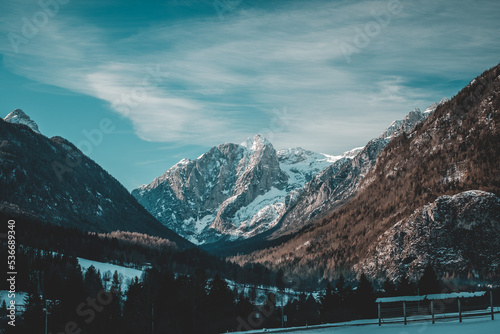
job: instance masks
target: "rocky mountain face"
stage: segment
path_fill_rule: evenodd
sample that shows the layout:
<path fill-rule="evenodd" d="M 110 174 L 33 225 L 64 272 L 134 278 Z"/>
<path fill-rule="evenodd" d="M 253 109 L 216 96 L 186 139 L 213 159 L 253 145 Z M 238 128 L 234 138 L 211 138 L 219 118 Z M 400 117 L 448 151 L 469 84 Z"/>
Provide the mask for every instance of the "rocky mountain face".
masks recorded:
<path fill-rule="evenodd" d="M 424 113 L 414 110 L 405 119 L 394 123 L 386 132 L 388 137 L 373 139 L 365 147 L 352 150 L 340 156 L 330 156 L 297 148 L 276 151 L 266 139 L 256 135 L 240 145 L 224 144 L 215 147 L 195 160 L 182 160 L 150 184 L 136 189 L 132 193 L 143 206 L 166 226 L 196 244 L 214 244 L 214 248 L 229 249 L 226 244 L 233 241 L 235 251 L 241 252 L 242 248 L 235 246 L 243 239 L 255 239 L 255 244 L 261 244 L 261 236 L 268 240 L 274 240 L 298 231 L 308 225 L 317 216 L 346 202 L 356 191 L 359 183 L 374 163 L 378 154 L 390 140 L 393 134 L 408 131 L 433 111 Z"/>
<path fill-rule="evenodd" d="M 500 232 L 500 198 L 494 194 L 476 190 L 463 192 L 452 196 L 445 195 L 438 198 L 433 202 L 418 209 L 409 217 L 398 222 L 383 234 L 379 238 L 366 257 L 359 264 L 355 265 L 355 270 L 375 276 L 388 277 L 395 280 L 405 273 L 416 279 L 427 263 L 435 263 L 438 271 L 447 273 L 451 276 L 457 273 L 481 273 L 485 267 L 494 272 L 500 270 L 500 240 L 498 236 Z"/>
<path fill-rule="evenodd" d="M 431 234 L 426 238 L 436 238 L 431 245 L 450 244 L 449 236 L 440 232 L 434 222 L 441 220 L 447 226 L 444 231 L 456 229 L 460 233 L 460 222 L 468 216 L 478 227 L 477 231 L 495 231 L 496 227 L 488 227 L 494 220 L 494 214 L 497 209 L 492 198 L 484 202 L 489 213 L 472 218 L 483 206 L 483 191 L 499 196 L 500 192 L 500 91 L 500 66 L 496 66 L 475 79 L 452 99 L 438 106 L 435 111 L 413 129 L 392 138 L 379 154 L 373 165 L 358 184 L 356 192 L 347 204 L 331 210 L 311 223 L 310 227 L 278 246 L 234 258 L 236 262 L 245 263 L 255 261 L 275 268 L 283 268 L 298 276 L 311 275 L 333 279 L 341 272 L 360 271 L 366 269 L 377 275 L 392 274 L 402 269 L 411 270 L 418 267 L 410 255 L 421 254 L 416 248 L 426 242 L 419 240 L 426 232 Z M 469 233 L 467 239 L 456 239 L 472 245 L 481 245 L 484 257 L 469 253 L 464 244 L 455 249 L 457 253 L 464 257 L 463 266 L 450 264 L 448 255 L 439 256 L 436 250 L 429 251 L 434 261 L 433 265 L 446 271 L 456 271 L 457 275 L 466 275 L 484 260 L 485 270 L 490 274 L 498 273 L 494 255 L 500 253 L 497 242 L 489 243 L 489 249 L 482 242 L 487 232 Z M 388 231 L 389 238 L 402 228 L 394 225 L 412 226 L 415 220 L 422 226 L 406 234 L 396 236 L 394 247 L 403 247 L 410 256 L 401 258 L 405 266 L 390 267 L 387 257 L 394 249 L 389 249 L 387 236 L 381 237 Z M 441 208 L 428 219 L 419 218 L 419 211 L 426 211 L 429 205 Z M 463 206 L 465 211 L 455 218 L 451 217 L 436 218 Z M 468 198 L 474 193 L 480 200 L 473 210 L 474 199 L 468 204 L 461 198 Z M 381 250 L 379 263 L 373 259 L 378 257 L 377 249 Z"/>
<path fill-rule="evenodd" d="M 302 186 L 321 170 L 338 158 L 304 150 L 300 148 L 278 151 L 263 137 L 256 135 L 240 145 L 232 144 L 223 144 L 213 148 L 195 160 L 183 160 L 171 168 L 166 173 L 149 184 L 136 189 L 132 193 L 144 207 L 166 226 L 195 243 L 202 244 L 225 240 L 232 240 L 254 236 L 274 226 L 284 207 L 285 198 L 288 193 Z"/>
<path fill-rule="evenodd" d="M 403 133 L 409 133 L 418 124 L 425 120 L 438 106 L 447 100 L 434 104 L 423 112 L 418 109 L 413 110 L 402 120 L 394 121 L 379 137 L 372 140 L 364 147 L 356 149 L 350 152 L 351 158 L 343 158 L 338 160 L 319 173 L 303 187 L 289 194 L 286 202 L 286 206 L 280 219 L 279 226 L 267 239 L 274 239 L 297 232 L 322 217 L 329 212 L 347 203 L 357 191 L 362 180 L 375 163 L 379 154 L 393 138 Z"/>
<path fill-rule="evenodd" d="M 26 217 L 51 224 L 83 230 L 97 232 L 128 231 L 144 233 L 169 239 L 180 247 L 191 247 L 192 245 L 162 225 L 147 212 L 128 192 L 120 183 L 68 141 L 60 137 L 47 138 L 38 132 L 38 126 L 25 113 L 18 109 L 0 121 L 0 204 L 3 212 L 18 217 Z"/>
<path fill-rule="evenodd" d="M 378 138 L 381 139 L 391 139 L 400 135 L 403 133 L 410 133 L 416 125 L 421 122 L 435 111 L 436 108 L 445 103 L 448 102 L 448 98 L 443 98 L 439 103 L 435 103 L 430 106 L 423 112 L 422 112 L 417 108 L 412 111 L 402 120 L 398 120 L 393 122 Z"/>

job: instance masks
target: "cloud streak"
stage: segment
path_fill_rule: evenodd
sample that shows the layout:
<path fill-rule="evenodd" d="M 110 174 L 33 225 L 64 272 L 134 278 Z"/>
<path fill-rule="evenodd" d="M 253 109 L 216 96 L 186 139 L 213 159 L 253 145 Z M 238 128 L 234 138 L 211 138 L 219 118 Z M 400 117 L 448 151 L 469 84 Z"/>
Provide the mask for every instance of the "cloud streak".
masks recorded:
<path fill-rule="evenodd" d="M 14 54 L 7 43 L 0 44 L 5 66 L 14 72 L 34 80 L 91 96 L 106 102 L 110 109 L 131 121 L 138 136 L 144 140 L 204 145 L 213 145 L 228 141 L 237 142 L 254 133 L 269 128 L 275 117 L 270 110 L 287 107 L 287 123 L 272 131 L 276 147 L 302 146 L 327 153 L 337 153 L 351 145 L 358 146 L 375 136 L 395 118 L 400 118 L 413 107 L 425 107 L 445 94 L 434 87 L 415 87 L 411 81 L 432 75 L 446 81 L 469 76 L 471 69 L 464 70 L 465 64 L 474 63 L 479 68 L 494 64 L 492 60 L 499 50 L 496 41 L 500 28 L 489 11 L 465 2 L 448 2 L 449 6 L 423 1 L 413 2 L 401 1 L 403 9 L 360 53 L 352 55 L 352 63 L 347 63 L 338 41 L 352 43 L 357 31 L 373 19 L 373 12 L 386 9 L 388 1 L 346 3 L 342 2 L 313 1 L 280 8 L 250 8 L 243 5 L 222 21 L 204 16 L 151 25 L 121 37 L 91 23 L 84 17 L 61 14 L 53 20 L 19 53 Z M 1 31 L 5 33 L 14 26 L 13 22 L 0 22 Z M 499 9 L 493 1 L 484 3 Z M 489 24 L 477 25 L 486 19 Z"/>

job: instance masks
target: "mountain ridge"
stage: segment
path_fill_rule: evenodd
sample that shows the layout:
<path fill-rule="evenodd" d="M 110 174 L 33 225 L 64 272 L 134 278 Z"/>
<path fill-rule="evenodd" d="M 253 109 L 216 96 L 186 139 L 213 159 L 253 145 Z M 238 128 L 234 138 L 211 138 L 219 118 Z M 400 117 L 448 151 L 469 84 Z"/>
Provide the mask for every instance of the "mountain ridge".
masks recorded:
<path fill-rule="evenodd" d="M 192 245 L 163 226 L 150 215 L 129 193 L 119 182 L 67 140 L 61 137 L 48 138 L 32 129 L 28 124 L 7 122 L 0 118 L 0 184 L 2 188 L 0 195 L 0 203 L 5 210 L 16 216 L 25 216 L 56 225 L 75 228 L 91 232 L 112 232 L 118 230 L 145 233 L 166 238 L 174 242 L 181 248 L 192 247 Z"/>
<path fill-rule="evenodd" d="M 278 246 L 233 258 L 237 263 L 258 262 L 274 269 L 280 268 L 294 275 L 315 275 L 331 279 L 343 272 L 352 273 L 356 264 L 361 262 L 374 246 L 380 236 L 398 222 L 408 217 L 417 209 L 434 202 L 441 196 L 450 196 L 467 191 L 482 190 L 496 195 L 500 195 L 500 144 L 500 65 L 486 71 L 461 90 L 456 96 L 440 105 L 425 121 L 419 124 L 408 134 L 404 133 L 392 139 L 380 153 L 375 163 L 360 183 L 357 194 L 345 205 L 314 221 L 311 227 Z M 499 249 L 490 251 L 500 253 Z M 491 267 L 485 270 L 496 270 Z"/>

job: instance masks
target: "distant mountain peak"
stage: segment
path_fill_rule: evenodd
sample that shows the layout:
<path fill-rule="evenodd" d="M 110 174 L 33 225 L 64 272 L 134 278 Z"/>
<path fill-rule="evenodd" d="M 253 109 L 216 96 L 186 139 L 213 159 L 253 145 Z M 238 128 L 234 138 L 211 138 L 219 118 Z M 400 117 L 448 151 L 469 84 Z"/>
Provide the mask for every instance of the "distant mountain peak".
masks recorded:
<path fill-rule="evenodd" d="M 447 98 L 443 98 L 440 102 L 436 102 L 431 105 L 423 112 L 418 108 L 415 108 L 406 115 L 404 119 L 400 120 L 393 121 L 389 127 L 379 136 L 379 139 L 391 139 L 403 133 L 403 132 L 408 133 L 419 123 L 423 121 L 431 114 L 437 109 L 437 107 L 449 101 Z"/>
<path fill-rule="evenodd" d="M 253 151 L 257 151 L 261 149 L 266 146 L 272 146 L 272 145 L 267 139 L 262 136 L 258 134 L 257 133 L 254 137 L 250 137 L 246 139 L 242 144 L 241 142 L 241 146 L 245 147 Z"/>
<path fill-rule="evenodd" d="M 427 108 L 424 112 L 424 113 L 426 116 L 434 112 L 437 107 L 444 104 L 445 103 L 449 101 L 449 99 L 447 98 L 443 98 L 438 102 L 434 103 Z"/>
<path fill-rule="evenodd" d="M 393 121 L 389 127 L 379 136 L 379 139 L 391 139 L 403 133 L 403 132 L 407 133 L 418 123 L 422 121 L 426 118 L 428 114 L 422 113 L 419 108 L 415 108 L 415 109 L 411 111 L 406 115 L 404 119 L 400 120 Z"/>
<path fill-rule="evenodd" d="M 42 134 L 39 130 L 38 126 L 23 110 L 19 109 L 15 109 L 15 110 L 7 115 L 4 119 L 4 121 L 14 124 L 22 124 L 27 126 L 32 129 L 35 133 Z"/>
<path fill-rule="evenodd" d="M 240 239 L 246 239 L 268 231 L 276 225 L 285 206 L 286 197 L 289 192 L 301 188 L 319 172 L 341 157 L 335 157 L 306 150 L 299 147 L 276 151 L 273 146 L 266 138 L 257 134 L 239 145 L 227 143 L 214 147 L 193 161 L 182 160 L 148 185 L 144 185 L 132 192 L 133 196 L 162 223 L 196 244 L 224 243 Z"/>
<path fill-rule="evenodd" d="M 91 232 L 108 233 L 119 230 L 147 234 L 169 239 L 181 247 L 192 247 L 189 243 L 162 225 L 141 206 L 120 183 L 94 161 L 84 155 L 77 147 L 67 140 L 58 136 L 50 138 L 43 135 L 34 135 L 34 131 L 38 132 L 38 128 L 22 110 L 15 110 L 6 117 L 4 121 L 0 120 L 0 142 L 6 141 L 7 145 L 0 145 L 0 201 L 13 216 L 25 217 L 31 220 Z M 28 131 L 27 126 L 33 129 Z"/>

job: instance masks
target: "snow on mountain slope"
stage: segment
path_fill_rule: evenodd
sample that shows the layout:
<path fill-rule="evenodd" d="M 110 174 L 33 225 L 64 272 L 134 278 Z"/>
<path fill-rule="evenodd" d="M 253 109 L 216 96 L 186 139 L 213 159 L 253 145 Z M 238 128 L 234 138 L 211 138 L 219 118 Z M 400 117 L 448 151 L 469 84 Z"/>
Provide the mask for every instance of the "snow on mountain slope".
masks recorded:
<path fill-rule="evenodd" d="M 232 144 L 223 144 L 213 148 L 195 160 L 182 160 L 150 184 L 142 186 L 132 192 L 142 205 L 164 224 L 195 243 L 202 244 L 224 240 L 233 240 L 254 236 L 275 226 L 285 206 L 286 196 L 292 191 L 302 187 L 319 172 L 340 158 L 296 148 L 276 151 L 270 142 L 257 134 L 240 145 Z"/>
<path fill-rule="evenodd" d="M 4 119 L 4 121 L 14 124 L 20 124 L 25 125 L 32 129 L 35 133 L 41 134 L 39 130 L 38 125 L 27 115 L 20 109 L 17 109 L 7 115 Z"/>
<path fill-rule="evenodd" d="M 195 160 L 183 159 L 151 183 L 140 187 L 132 192 L 133 196 L 152 214 L 163 224 L 194 243 L 199 245 L 223 241 L 234 241 L 240 239 L 254 237 L 275 227 L 285 215 L 306 188 L 316 193 L 316 185 L 325 190 L 312 202 L 305 202 L 306 208 L 301 208 L 301 219 L 305 221 L 311 218 L 312 210 L 318 212 L 332 207 L 323 205 L 332 195 L 331 186 L 344 195 L 337 197 L 339 203 L 355 191 L 359 182 L 373 164 L 378 154 L 393 136 L 407 131 L 427 116 L 416 109 L 403 119 L 385 131 L 383 136 L 371 142 L 365 147 L 357 148 L 338 156 L 333 156 L 309 151 L 299 147 L 276 151 L 269 141 L 258 135 L 240 144 L 223 144 L 213 148 Z M 348 164 L 352 172 L 346 172 L 332 182 L 331 179 L 345 169 Z M 297 212 L 287 217 L 296 221 Z"/>
<path fill-rule="evenodd" d="M 316 174 L 343 157 L 343 155 L 339 156 L 333 156 L 305 150 L 299 147 L 277 151 L 280 164 L 280 168 L 289 176 L 289 191 L 301 187 L 312 179 Z"/>

